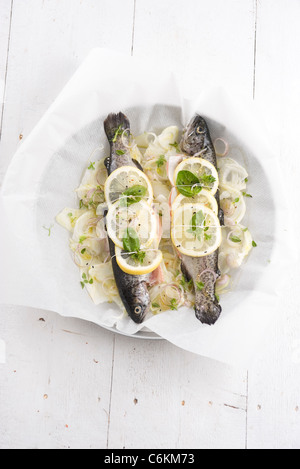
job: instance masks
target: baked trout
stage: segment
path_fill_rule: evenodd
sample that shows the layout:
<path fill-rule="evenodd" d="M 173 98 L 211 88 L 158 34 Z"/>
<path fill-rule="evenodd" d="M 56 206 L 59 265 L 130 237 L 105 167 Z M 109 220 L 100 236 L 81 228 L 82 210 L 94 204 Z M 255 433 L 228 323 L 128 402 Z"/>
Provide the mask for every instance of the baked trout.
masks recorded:
<path fill-rule="evenodd" d="M 147 287 L 147 283 L 149 280 L 149 275 L 130 275 L 121 270 L 116 261 L 115 252 L 115 244 L 109 239 L 110 252 L 112 260 L 112 265 L 116 283 L 121 299 L 128 314 L 133 321 L 138 324 L 142 323 L 150 308 L 150 299 Z M 130 129 L 130 123 L 127 117 L 121 113 L 116 114 L 110 114 L 106 119 L 104 123 L 104 129 L 110 145 L 110 156 L 106 159 L 105 164 L 109 175 L 117 169 L 123 166 L 136 166 L 130 155 L 129 147 Z"/>
<path fill-rule="evenodd" d="M 204 257 L 192 257 L 181 254 L 181 264 L 182 272 L 188 281 L 192 279 L 195 287 L 195 312 L 197 319 L 206 324 L 213 325 L 218 319 L 221 313 L 222 309 L 215 294 L 215 286 L 216 280 L 220 275 L 218 264 L 218 249 L 211 254 Z M 181 148 L 183 152 L 190 156 L 198 156 L 208 161 L 216 167 L 217 161 L 214 148 L 206 122 L 201 116 L 196 115 L 191 121 L 185 130 L 182 137 L 181 144 Z M 220 223 L 224 225 L 223 216 L 223 212 L 219 208 L 219 215 Z M 196 281 L 204 284 L 203 290 L 198 290 Z M 219 206 L 219 191 L 215 196 Z"/>

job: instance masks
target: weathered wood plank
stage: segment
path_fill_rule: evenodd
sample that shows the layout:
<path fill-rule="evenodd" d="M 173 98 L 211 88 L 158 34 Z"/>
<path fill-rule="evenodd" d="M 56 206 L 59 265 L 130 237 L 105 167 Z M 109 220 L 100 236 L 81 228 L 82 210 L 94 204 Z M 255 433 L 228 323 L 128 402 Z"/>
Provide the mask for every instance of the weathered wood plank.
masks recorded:
<path fill-rule="evenodd" d="M 63 318 L 53 313 L 13 307 L 6 307 L 0 314 L 0 325 L 1 335 L 6 344 L 6 364 L 0 364 L 0 449 L 97 449 L 106 447 L 111 384 L 111 371 L 113 344 L 113 335 L 93 324 L 70 318 Z"/>
<path fill-rule="evenodd" d="M 175 347 L 165 341 L 138 341 L 118 336 L 116 340 L 114 363 L 112 397 L 108 443 L 108 448 L 149 448 L 164 449 L 173 448 L 180 449 L 203 448 L 245 448 L 246 412 L 246 373 L 231 368 L 219 363 L 189 353 Z"/>
<path fill-rule="evenodd" d="M 2 131 L 0 170 L 0 179 L 2 178 L 11 158 L 20 144 L 20 138 L 25 138 L 40 119 L 66 83 L 93 47 L 109 47 L 130 54 L 132 44 L 133 0 L 104 0 L 100 2 L 96 0 L 66 0 L 62 2 L 58 0 L 28 0 L 14 2 L 10 43 L 10 54 L 7 72 L 7 79 L 5 113 L 2 125 Z M 117 14 L 121 21 L 115 21 Z"/>
<path fill-rule="evenodd" d="M 3 0 L 0 5 L 0 140 L 1 138 L 1 130 L 3 114 L 3 108 L 5 91 L 5 87 L 7 71 L 7 66 L 9 47 L 10 30 L 11 22 L 12 4 L 12 0 Z"/>
<path fill-rule="evenodd" d="M 299 61 L 300 47 L 299 25 L 300 17 L 300 3 L 296 0 L 287 1 L 281 0 L 265 0 L 257 2 L 257 31 L 255 85 L 255 100 L 260 108 L 270 134 L 270 145 L 280 159 L 284 194 L 289 202 L 291 214 L 297 213 L 300 194 L 299 189 L 299 178 L 300 164 L 297 155 L 300 114 L 300 98 L 299 93 L 300 71 Z M 300 353 L 300 329 L 298 289 L 300 275 L 296 242 L 295 249 L 295 264 L 291 265 L 288 272 L 278 272 L 278 286 L 282 292 L 278 308 L 278 319 L 266 337 L 265 349 L 249 371 L 249 398 L 247 439 L 249 449 L 300 449 L 300 404 L 299 375 Z M 299 232 L 300 226 L 299 217 L 292 215 L 292 226 L 287 219 L 282 221 L 286 226 L 286 232 Z"/>

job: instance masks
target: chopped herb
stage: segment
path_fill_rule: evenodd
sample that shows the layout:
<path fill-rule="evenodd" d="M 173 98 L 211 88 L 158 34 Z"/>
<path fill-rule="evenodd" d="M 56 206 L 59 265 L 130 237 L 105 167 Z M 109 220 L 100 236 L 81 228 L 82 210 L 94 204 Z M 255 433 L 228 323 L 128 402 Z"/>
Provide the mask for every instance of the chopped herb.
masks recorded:
<path fill-rule="evenodd" d="M 116 150 L 116 154 L 120 156 L 125 154 L 125 152 L 121 150 Z"/>
<path fill-rule="evenodd" d="M 171 298 L 170 305 L 171 310 L 177 310 L 178 308 L 177 300 L 174 297 L 172 300 Z"/>
<path fill-rule="evenodd" d="M 230 240 L 235 243 L 237 243 L 241 242 L 241 239 L 239 237 L 232 235 L 231 237 L 230 235 Z"/>
<path fill-rule="evenodd" d="M 207 235 L 209 234 L 204 233 L 204 239 L 206 240 L 210 240 L 212 237 L 212 235 Z"/>
<path fill-rule="evenodd" d="M 81 254 L 85 254 L 86 250 L 86 248 L 85 248 L 81 250 Z"/>
<path fill-rule="evenodd" d="M 211 175 L 205 174 L 200 177 L 200 182 L 201 182 L 205 185 L 209 185 L 214 183 L 216 180 L 216 178 Z"/>
<path fill-rule="evenodd" d="M 81 245 L 86 238 L 87 240 L 87 236 L 82 236 L 79 238 L 79 242 Z"/>
<path fill-rule="evenodd" d="M 233 203 L 238 203 L 240 199 L 239 198 L 238 196 L 236 199 L 234 199 Z"/>
<path fill-rule="evenodd" d="M 198 178 L 198 177 L 189 171 L 185 170 L 181 171 L 180 170 L 177 176 L 176 185 L 176 186 L 179 192 L 183 195 L 187 197 L 192 197 L 198 194 L 202 189 L 202 187 Z"/>
<path fill-rule="evenodd" d="M 82 276 L 83 279 L 86 279 L 87 277 L 85 273 L 83 273 Z"/>
<path fill-rule="evenodd" d="M 207 231 L 204 227 L 205 223 L 205 217 L 202 210 L 200 210 L 200 211 L 194 214 L 190 222 L 191 228 L 187 230 L 187 232 L 192 233 L 197 237 L 199 241 L 201 241 L 201 237 L 204 230 Z M 209 234 L 208 236 L 205 232 L 205 239 L 210 239 Z"/>
<path fill-rule="evenodd" d="M 188 290 L 192 287 L 193 281 L 192 279 L 188 281 L 183 277 L 182 278 L 180 282 L 181 286 L 186 290 Z"/>
<path fill-rule="evenodd" d="M 166 162 L 165 156 L 164 155 L 160 155 L 160 156 L 156 162 L 157 168 L 159 168 L 165 164 Z"/>
<path fill-rule="evenodd" d="M 157 303 L 152 303 L 152 307 L 155 308 L 160 308 L 160 305 Z"/>
<path fill-rule="evenodd" d="M 93 284 L 94 283 L 93 279 L 90 279 L 89 282 L 89 284 Z"/>
<path fill-rule="evenodd" d="M 257 243 L 253 240 L 252 242 L 252 246 L 255 247 L 257 247 Z"/>
<path fill-rule="evenodd" d="M 254 197 L 252 195 L 245 192 L 242 192 L 243 196 L 251 198 Z"/>
<path fill-rule="evenodd" d="M 96 162 L 90 162 L 90 166 L 87 168 L 90 170 L 95 170 L 95 165 L 94 167 L 95 163 Z"/>
<path fill-rule="evenodd" d="M 197 289 L 201 291 L 203 290 L 204 286 L 205 286 L 203 282 L 196 282 Z"/>
<path fill-rule="evenodd" d="M 247 226 L 246 228 L 242 229 L 243 232 L 249 231 L 248 230 Z"/>
<path fill-rule="evenodd" d="M 114 144 L 117 140 L 118 136 L 122 135 L 123 131 L 122 125 L 119 125 L 118 129 L 116 131 L 113 139 L 112 140 L 112 141 Z"/>
<path fill-rule="evenodd" d="M 81 281 L 80 283 L 82 288 L 83 290 L 85 286 L 84 282 Z"/>
<path fill-rule="evenodd" d="M 246 182 L 248 182 L 248 178 L 247 176 L 244 180 L 244 182 L 248 183 Z"/>
<path fill-rule="evenodd" d="M 220 296 L 217 294 L 215 294 L 215 296 L 218 302 L 220 301 Z"/>
<path fill-rule="evenodd" d="M 72 213 L 68 213 L 68 217 L 72 218 L 71 217 L 74 215 Z"/>
<path fill-rule="evenodd" d="M 42 227 L 48 232 L 48 237 L 52 236 L 51 235 L 51 231 L 54 226 L 55 225 L 51 225 L 49 228 L 45 226 Z"/>
<path fill-rule="evenodd" d="M 180 148 L 178 143 L 176 142 L 168 144 L 173 147 L 179 152 L 180 152 Z"/>

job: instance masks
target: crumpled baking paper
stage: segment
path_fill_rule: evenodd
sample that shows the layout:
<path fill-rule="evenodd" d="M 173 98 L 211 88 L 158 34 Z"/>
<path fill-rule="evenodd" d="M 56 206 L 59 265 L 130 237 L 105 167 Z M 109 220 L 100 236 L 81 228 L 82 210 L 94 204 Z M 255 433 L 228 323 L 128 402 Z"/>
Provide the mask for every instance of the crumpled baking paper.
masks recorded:
<path fill-rule="evenodd" d="M 13 158 L 2 185 L 0 199 L 1 226 L 0 235 L 0 300 L 2 304 L 20 305 L 53 311 L 65 316 L 80 318 L 124 334 L 139 336 L 139 329 L 150 331 L 150 335 L 166 339 L 177 346 L 200 355 L 238 366 L 246 366 L 250 359 L 259 353 L 259 346 L 277 312 L 278 295 L 283 289 L 278 284 L 278 272 L 283 271 L 295 258 L 291 231 L 286 231 L 288 212 L 287 203 L 280 188 L 281 178 L 277 156 L 271 151 L 272 147 L 252 103 L 237 103 L 222 89 L 204 90 L 192 100 L 186 97 L 184 87 L 178 82 L 174 73 L 167 71 L 153 62 L 127 57 L 105 49 L 94 49 L 89 55 Z M 103 120 L 109 112 L 125 111 L 131 122 L 132 132 L 136 135 L 145 131 L 158 131 L 170 125 L 178 125 L 181 129 L 197 111 L 206 118 L 213 138 L 222 137 L 229 142 L 231 150 L 229 155 L 245 166 L 249 174 L 247 189 L 254 197 L 247 201 L 247 213 L 243 225 L 248 226 L 257 245 L 251 252 L 246 262 L 238 272 L 233 291 L 221 297 L 223 312 L 215 326 L 202 325 L 195 317 L 193 309 L 183 308 L 151 317 L 140 327 L 127 317 L 121 316 L 118 307 L 107 303 L 95 307 L 86 291 L 81 290 L 78 270 L 71 257 L 68 242 L 70 234 L 55 222 L 56 215 L 65 207 L 77 207 L 78 203 L 74 190 L 78 187 L 91 154 L 101 143 L 108 147 L 103 130 Z"/>

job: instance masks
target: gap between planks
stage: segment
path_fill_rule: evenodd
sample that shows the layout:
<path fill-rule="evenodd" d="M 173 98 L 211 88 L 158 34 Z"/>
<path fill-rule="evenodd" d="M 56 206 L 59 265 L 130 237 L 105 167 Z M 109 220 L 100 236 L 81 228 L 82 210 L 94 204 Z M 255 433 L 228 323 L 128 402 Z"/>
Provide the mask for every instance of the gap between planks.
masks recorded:
<path fill-rule="evenodd" d="M 3 94 L 3 100 L 1 112 L 0 125 L 0 142 L 1 142 L 3 123 L 4 112 L 5 104 L 6 86 L 7 82 L 8 68 L 9 57 L 10 45 L 11 36 L 12 22 L 13 10 L 14 0 L 11 0 L 10 14 L 9 25 L 8 35 L 7 48 L 6 60 L 5 69 L 4 81 Z"/>

